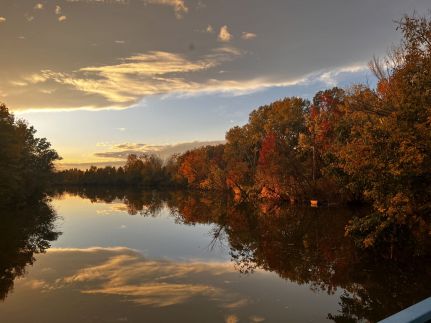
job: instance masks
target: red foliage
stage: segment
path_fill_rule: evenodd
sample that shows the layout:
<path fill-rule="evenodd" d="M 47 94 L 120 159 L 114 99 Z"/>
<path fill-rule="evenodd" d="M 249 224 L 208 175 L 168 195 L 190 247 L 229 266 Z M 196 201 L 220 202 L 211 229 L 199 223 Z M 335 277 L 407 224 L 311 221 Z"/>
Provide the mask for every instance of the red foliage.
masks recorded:
<path fill-rule="evenodd" d="M 262 166 L 268 164 L 269 160 L 268 159 L 268 155 L 272 154 L 275 151 L 276 147 L 276 139 L 277 139 L 275 134 L 271 132 L 271 133 L 267 134 L 262 143 L 262 145 L 259 154 L 259 158 L 258 162 L 260 166 Z"/>

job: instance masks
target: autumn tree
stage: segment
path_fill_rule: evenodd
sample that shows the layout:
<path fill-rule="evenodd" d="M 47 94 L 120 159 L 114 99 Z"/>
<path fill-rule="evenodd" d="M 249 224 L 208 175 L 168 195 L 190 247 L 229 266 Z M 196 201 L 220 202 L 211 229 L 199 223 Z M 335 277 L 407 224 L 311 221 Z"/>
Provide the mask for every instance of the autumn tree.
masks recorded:
<path fill-rule="evenodd" d="M 405 16 L 399 23 L 399 28 L 403 34 L 403 42 L 381 64 L 376 59 L 370 64 L 379 80 L 376 91 L 364 87 L 354 89 L 346 101 L 347 116 L 352 126 L 350 134 L 345 146 L 338 151 L 338 160 L 340 168 L 362 189 L 364 198 L 374 206 L 374 212 L 368 216 L 353 220 L 347 229 L 348 233 L 360 237 L 360 244 L 366 247 L 383 242 L 393 245 L 394 241 L 400 241 L 403 235 L 412 234 L 418 238 L 430 235 L 431 192 L 431 19 Z"/>

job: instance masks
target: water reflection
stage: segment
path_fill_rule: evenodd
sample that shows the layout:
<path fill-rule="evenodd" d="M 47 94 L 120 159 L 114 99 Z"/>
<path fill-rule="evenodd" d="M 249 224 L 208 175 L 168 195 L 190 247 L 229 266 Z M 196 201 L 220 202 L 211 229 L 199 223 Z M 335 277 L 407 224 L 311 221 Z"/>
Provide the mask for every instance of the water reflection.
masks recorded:
<path fill-rule="evenodd" d="M 242 277 L 229 263 L 183 262 L 147 259 L 137 252 L 127 248 L 90 248 L 50 249 L 47 254 L 40 258 L 26 279 L 17 281 L 17 292 L 9 299 L 8 310 L 13 316 L 0 312 L 0 317 L 9 322 L 11 317 L 20 322 L 110 322 L 117 321 L 140 322 L 260 322 L 264 321 L 273 322 L 290 321 L 294 322 L 309 321 L 318 321 L 328 308 L 337 308 L 335 299 L 304 293 L 304 290 L 294 284 L 280 283 L 276 276 L 259 271 L 252 276 Z M 319 302 L 320 308 L 307 312 L 307 301 Z M 44 309 L 51 304 L 56 304 L 48 311 Z M 22 299 L 32 299 L 31 303 L 24 303 Z"/>
<path fill-rule="evenodd" d="M 362 210 L 324 208 L 320 209 L 296 208 L 287 206 L 236 204 L 228 196 L 180 192 L 146 192 L 86 189 L 59 193 L 56 198 L 67 200 L 74 196 L 104 205 L 104 209 L 97 209 L 100 225 L 104 219 L 100 215 L 141 216 L 152 221 L 167 215 L 175 220 L 176 227 L 206 225 L 211 236 L 207 241 L 210 250 L 222 245 L 231 261 L 197 260 L 190 256 L 184 261 L 165 259 L 166 253 L 162 252 L 156 257 L 144 257 L 141 253 L 122 243 L 115 247 L 85 247 L 53 248 L 38 261 L 28 277 L 18 285 L 24 291 L 44 291 L 51 302 L 60 302 L 61 295 L 76 302 L 84 300 L 95 307 L 85 306 L 82 312 L 85 317 L 97 317 L 96 321 L 115 319 L 138 320 L 144 313 L 149 321 L 169 321 L 175 318 L 181 321 L 208 321 L 209 316 L 214 321 L 287 321 L 323 321 L 328 319 L 336 322 L 377 321 L 431 295 L 430 258 L 403 258 L 400 252 L 396 261 L 387 259 L 384 255 L 365 253 L 355 248 L 354 244 L 343 235 L 343 228 L 353 213 Z M 34 228 L 46 242 L 54 228 L 49 226 L 44 230 Z M 9 303 L 9 309 L 19 305 L 19 297 Z M 100 313 L 101 303 L 110 305 L 104 314 Z M 34 239 L 29 236 L 28 240 L 34 244 Z M 39 226 L 35 222 L 28 227 Z M 150 227 L 155 222 L 147 222 Z"/>
<path fill-rule="evenodd" d="M 1 222 L 0 229 L 0 300 L 4 300 L 13 288 L 15 279 L 23 275 L 27 265 L 32 265 L 35 259 L 34 255 L 38 253 L 42 253 L 49 247 L 51 242 L 57 239 L 60 233 L 55 230 L 54 221 L 56 218 L 56 214 L 46 201 L 33 201 L 32 203 L 20 206 L 16 206 L 0 207 Z"/>

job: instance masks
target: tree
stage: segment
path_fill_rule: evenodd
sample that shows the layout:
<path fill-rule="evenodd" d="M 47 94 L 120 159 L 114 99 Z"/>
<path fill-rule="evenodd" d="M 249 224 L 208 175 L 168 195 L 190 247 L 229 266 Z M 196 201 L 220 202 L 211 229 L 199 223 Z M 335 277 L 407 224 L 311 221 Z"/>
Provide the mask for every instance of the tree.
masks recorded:
<path fill-rule="evenodd" d="M 60 158 L 56 151 L 51 148 L 51 144 L 44 138 L 39 138 L 35 137 L 36 130 L 31 126 L 22 120 L 15 120 L 15 117 L 8 110 L 5 105 L 0 105 L 0 138 L 2 142 L 0 146 L 0 198 L 3 202 L 7 202 L 24 197 L 31 197 L 43 192 L 53 177 L 54 166 L 54 162 Z"/>
<path fill-rule="evenodd" d="M 399 23 L 399 28 L 403 34 L 403 42 L 384 60 L 391 69 L 385 70 L 376 59 L 370 64 L 379 80 L 376 91 L 361 87 L 352 93 L 346 101 L 347 117 L 352 125 L 351 132 L 345 146 L 338 151 L 339 166 L 355 182 L 362 188 L 364 198 L 373 205 L 375 212 L 360 219 L 354 219 L 347 228 L 347 233 L 357 236 L 362 246 L 369 247 L 379 243 L 389 243 L 392 247 L 395 241 L 401 242 L 404 235 L 412 235 L 419 239 L 431 235 L 430 217 L 431 211 L 431 19 L 405 16 Z"/>

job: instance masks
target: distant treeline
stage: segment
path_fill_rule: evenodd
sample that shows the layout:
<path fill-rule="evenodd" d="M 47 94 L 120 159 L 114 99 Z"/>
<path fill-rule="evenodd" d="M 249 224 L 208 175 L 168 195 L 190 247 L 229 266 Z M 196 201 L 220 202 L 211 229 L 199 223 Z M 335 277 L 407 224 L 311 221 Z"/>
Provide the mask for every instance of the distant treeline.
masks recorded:
<path fill-rule="evenodd" d="M 58 173 L 64 183 L 106 184 L 111 183 L 151 186 L 182 186 L 196 189 L 233 191 L 237 197 L 253 199 L 260 198 L 297 201 L 313 198 L 338 202 L 360 201 L 370 203 L 376 210 L 368 216 L 354 219 L 346 228 L 347 233 L 357 236 L 364 247 L 374 245 L 377 239 L 396 239 L 404 230 L 421 237 L 431 235 L 431 21 L 427 18 L 406 16 L 398 24 L 404 38 L 398 48 L 394 48 L 384 60 L 373 59 L 369 66 L 379 80 L 375 89 L 365 85 L 357 85 L 345 90 L 334 88 L 316 93 L 312 101 L 296 97 L 287 98 L 259 108 L 252 112 L 246 125 L 230 129 L 226 135 L 226 144 L 195 149 L 171 158 L 165 165 L 155 156 L 129 156 L 125 167 L 99 169 L 94 167 L 86 171 L 70 170 Z"/>
<path fill-rule="evenodd" d="M 60 171 L 55 174 L 55 183 L 70 186 L 82 185 L 95 186 L 129 186 L 141 188 L 173 188 L 178 187 L 187 188 L 186 179 L 175 181 L 177 169 L 175 162 L 176 157 L 172 157 L 166 164 L 162 159 L 154 155 L 148 155 L 144 154 L 139 156 L 133 154 L 128 156 L 125 166 L 119 167 L 108 166 L 101 168 L 93 166 L 85 170 L 76 169 L 76 168 Z"/>

